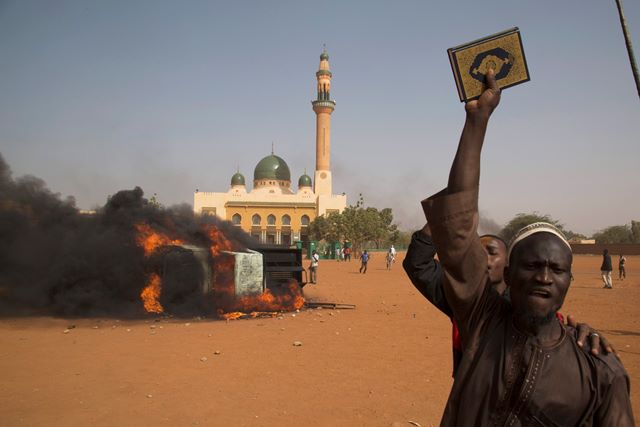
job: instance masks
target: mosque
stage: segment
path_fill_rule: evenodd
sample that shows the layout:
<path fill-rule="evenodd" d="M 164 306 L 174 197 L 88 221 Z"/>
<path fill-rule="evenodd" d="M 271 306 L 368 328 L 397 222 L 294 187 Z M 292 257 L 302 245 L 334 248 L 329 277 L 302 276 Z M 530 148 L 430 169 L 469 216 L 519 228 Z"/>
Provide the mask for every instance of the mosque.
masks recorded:
<path fill-rule="evenodd" d="M 291 186 L 291 172 L 285 160 L 273 153 L 259 161 L 254 170 L 252 191 L 247 191 L 245 177 L 238 171 L 231 178 L 229 191 L 225 192 L 202 192 L 197 190 L 194 194 L 194 213 L 202 215 L 214 215 L 231 222 L 264 243 L 268 244 L 289 245 L 296 241 L 305 241 L 309 240 L 308 225 L 318 216 L 334 212 L 342 212 L 346 206 L 346 195 L 332 195 L 332 178 L 330 166 L 330 138 L 331 118 L 336 102 L 330 99 L 330 87 L 332 75 L 329 66 L 329 57 L 325 49 L 320 56 L 320 66 L 316 73 L 317 83 L 317 99 L 311 102 L 316 116 L 316 163 L 313 181 L 306 173 L 299 177 L 297 192 Z"/>

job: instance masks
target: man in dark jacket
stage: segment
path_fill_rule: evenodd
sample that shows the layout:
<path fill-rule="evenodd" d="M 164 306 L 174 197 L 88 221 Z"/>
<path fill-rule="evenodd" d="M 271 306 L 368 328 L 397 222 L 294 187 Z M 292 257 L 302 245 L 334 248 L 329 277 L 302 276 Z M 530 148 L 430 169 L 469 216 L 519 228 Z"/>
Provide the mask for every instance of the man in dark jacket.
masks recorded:
<path fill-rule="evenodd" d="M 601 273 L 604 284 L 603 288 L 608 289 L 612 289 L 612 264 L 611 257 L 608 251 L 608 249 L 604 249 L 603 254 L 603 259 L 601 267 Z"/>
<path fill-rule="evenodd" d="M 443 277 L 441 265 L 435 258 L 436 252 L 431 236 L 429 226 L 425 225 L 422 229 L 413 233 L 410 244 L 403 262 L 403 267 L 412 283 L 421 294 L 452 321 L 452 337 L 453 375 L 454 377 L 462 357 L 462 342 L 450 307 L 445 298 L 443 288 Z M 508 299 L 508 294 L 503 275 L 507 260 L 507 244 L 498 236 L 490 234 L 480 235 L 480 241 L 487 255 L 487 265 L 489 281 L 493 289 Z M 568 316 L 567 321 L 569 326 L 577 329 L 578 333 L 577 343 L 580 347 L 587 348 L 596 356 L 601 352 L 605 354 L 616 352 L 607 339 L 585 323 L 578 323 L 572 316 Z M 558 313 L 558 317 L 562 320 L 563 316 Z"/>

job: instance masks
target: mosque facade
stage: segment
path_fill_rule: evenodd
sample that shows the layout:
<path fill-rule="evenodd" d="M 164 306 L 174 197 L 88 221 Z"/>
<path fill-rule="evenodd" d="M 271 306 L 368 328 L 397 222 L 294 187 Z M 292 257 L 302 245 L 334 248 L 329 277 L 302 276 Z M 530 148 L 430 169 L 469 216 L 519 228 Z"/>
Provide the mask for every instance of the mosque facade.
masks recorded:
<path fill-rule="evenodd" d="M 247 190 L 245 177 L 238 170 L 231 178 L 229 191 L 225 192 L 204 192 L 196 190 L 194 194 L 194 213 L 201 215 L 215 215 L 222 219 L 230 221 L 265 244 L 290 245 L 297 241 L 308 241 L 308 224 L 318 216 L 334 212 L 342 212 L 346 206 L 346 195 L 332 195 L 332 178 L 330 164 L 330 143 L 331 115 L 335 108 L 335 102 L 330 97 L 330 88 L 332 75 L 329 65 L 329 57 L 325 49 L 320 56 L 320 65 L 316 73 L 317 85 L 317 99 L 311 102 L 316 116 L 316 133 L 315 148 L 316 160 L 313 180 L 306 172 L 297 180 L 297 192 L 292 187 L 290 168 L 284 159 L 272 153 L 259 161 L 254 169 L 252 190 Z"/>

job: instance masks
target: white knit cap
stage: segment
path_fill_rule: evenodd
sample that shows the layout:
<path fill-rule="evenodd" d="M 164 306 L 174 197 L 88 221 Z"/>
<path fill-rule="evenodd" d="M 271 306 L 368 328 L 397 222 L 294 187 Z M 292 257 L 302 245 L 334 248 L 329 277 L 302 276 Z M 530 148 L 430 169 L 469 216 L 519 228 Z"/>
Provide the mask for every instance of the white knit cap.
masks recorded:
<path fill-rule="evenodd" d="M 511 240 L 508 246 L 507 260 L 509 260 L 512 251 L 516 244 L 534 234 L 543 232 L 550 233 L 559 237 L 564 244 L 572 251 L 571 247 L 561 230 L 552 224 L 545 222 L 536 222 L 521 228 L 514 236 Z"/>

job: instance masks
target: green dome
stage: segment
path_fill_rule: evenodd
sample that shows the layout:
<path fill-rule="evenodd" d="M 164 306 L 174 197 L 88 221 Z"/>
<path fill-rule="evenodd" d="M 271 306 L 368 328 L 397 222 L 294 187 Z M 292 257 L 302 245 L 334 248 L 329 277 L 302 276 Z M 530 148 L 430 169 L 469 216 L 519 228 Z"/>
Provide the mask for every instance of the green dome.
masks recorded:
<path fill-rule="evenodd" d="M 275 155 L 271 154 L 261 160 L 256 166 L 254 172 L 254 180 L 272 179 L 275 180 L 290 181 L 290 171 L 288 166 L 283 159 Z"/>
<path fill-rule="evenodd" d="M 240 173 L 238 172 L 234 174 L 231 179 L 231 185 L 234 186 L 239 185 L 244 186 L 245 184 L 245 179 L 243 175 Z"/>
<path fill-rule="evenodd" d="M 312 187 L 312 182 L 311 177 L 306 174 L 304 174 L 299 178 L 298 185 L 299 188 L 304 187 Z"/>
<path fill-rule="evenodd" d="M 328 60 L 329 58 L 329 56 L 326 50 L 323 50 L 322 54 L 320 55 L 320 59 L 323 60 Z"/>

